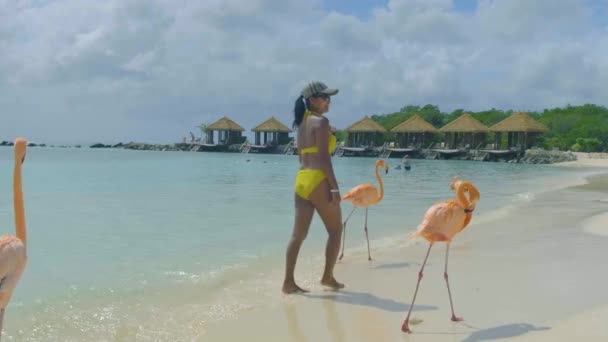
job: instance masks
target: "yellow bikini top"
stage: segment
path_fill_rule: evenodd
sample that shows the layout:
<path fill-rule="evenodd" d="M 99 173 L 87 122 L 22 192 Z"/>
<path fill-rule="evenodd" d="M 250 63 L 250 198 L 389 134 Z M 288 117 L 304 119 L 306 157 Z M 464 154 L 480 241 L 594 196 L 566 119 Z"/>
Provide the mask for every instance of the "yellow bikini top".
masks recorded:
<path fill-rule="evenodd" d="M 336 148 L 336 137 L 332 134 L 330 134 L 328 144 L 328 150 L 329 154 L 332 154 Z M 319 151 L 318 150 L 317 146 L 311 146 L 311 147 L 300 149 L 300 154 L 312 153 L 316 153 Z M 314 115 L 311 111 L 306 111 L 304 115 L 304 120 L 309 117 L 309 116 Z"/>

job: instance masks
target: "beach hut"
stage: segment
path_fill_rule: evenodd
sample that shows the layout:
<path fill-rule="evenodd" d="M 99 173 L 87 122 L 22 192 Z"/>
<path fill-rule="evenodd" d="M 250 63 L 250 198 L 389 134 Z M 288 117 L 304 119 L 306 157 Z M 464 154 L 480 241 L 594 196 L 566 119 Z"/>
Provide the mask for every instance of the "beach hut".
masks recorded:
<path fill-rule="evenodd" d="M 278 145 L 284 145 L 289 143 L 289 133 L 293 131 L 274 117 L 272 117 L 252 129 L 255 133 L 254 144 L 247 144 L 242 152 L 267 153 L 273 153 Z"/>
<path fill-rule="evenodd" d="M 458 149 L 471 148 L 476 148 L 480 143 L 484 143 L 489 131 L 488 127 L 483 124 L 469 114 L 465 113 L 459 117 L 440 128 L 439 131 L 445 134 L 445 142 L 446 148 Z"/>
<path fill-rule="evenodd" d="M 495 149 L 500 149 L 502 145 L 503 132 L 507 134 L 507 149 L 529 149 L 536 141 L 537 137 L 548 130 L 545 126 L 537 121 L 528 114 L 521 112 L 517 113 L 514 113 L 510 116 L 490 127 L 489 130 L 495 133 Z"/>
<path fill-rule="evenodd" d="M 242 143 L 243 139 L 242 133 L 245 129 L 226 116 L 222 117 L 222 118 L 206 127 L 206 142 L 200 145 L 207 148 L 207 150 L 213 150 L 214 147 L 225 146 Z M 215 138 L 215 133 L 217 130 L 217 141 Z"/>
<path fill-rule="evenodd" d="M 289 133 L 293 131 L 285 125 L 279 121 L 275 117 L 271 117 L 251 130 L 255 133 L 255 145 L 275 145 L 284 144 L 288 143 L 289 139 Z"/>
<path fill-rule="evenodd" d="M 377 123 L 367 116 L 349 126 L 346 130 L 347 134 L 348 147 L 375 147 L 375 141 L 378 135 L 386 132 L 386 129 Z"/>
<path fill-rule="evenodd" d="M 342 148 L 345 156 L 352 155 L 366 155 L 373 150 L 374 152 L 375 142 L 378 136 L 386 132 L 386 129 L 367 116 L 349 126 L 345 131 L 347 132 L 347 142 L 346 146 Z"/>
<path fill-rule="evenodd" d="M 392 129 L 390 131 L 396 134 L 396 139 L 400 147 L 406 148 L 407 147 L 412 147 L 417 148 L 425 144 L 425 141 L 429 141 L 432 136 L 440 131 L 436 128 L 417 114 L 416 114 Z"/>

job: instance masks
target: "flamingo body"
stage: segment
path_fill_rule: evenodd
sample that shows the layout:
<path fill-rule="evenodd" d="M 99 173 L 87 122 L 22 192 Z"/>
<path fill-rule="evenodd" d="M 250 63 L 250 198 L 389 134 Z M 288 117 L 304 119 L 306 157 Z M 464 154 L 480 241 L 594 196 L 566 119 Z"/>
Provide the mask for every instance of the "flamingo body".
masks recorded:
<path fill-rule="evenodd" d="M 352 203 L 356 207 L 368 207 L 377 204 L 380 200 L 378 191 L 375 185 L 368 183 L 358 185 L 353 188 L 346 194 L 342 198 L 343 201 L 348 201 Z"/>
<path fill-rule="evenodd" d="M 466 214 L 463 207 L 454 201 L 447 201 L 434 204 L 429 208 L 425 214 L 422 222 L 418 227 L 416 234 L 424 238 L 429 242 L 451 241 L 455 235 L 464 229 L 468 223 L 467 216 L 473 216 L 470 214 Z"/>
<path fill-rule="evenodd" d="M 12 296 L 13 292 L 25 269 L 27 261 L 26 244 L 26 232 L 25 217 L 23 201 L 21 174 L 21 166 L 25 157 L 27 142 L 21 138 L 16 138 L 14 145 L 15 155 L 13 181 L 13 190 L 16 236 L 0 236 L 0 338 L 1 338 L 3 318 L 5 310 Z"/>
<path fill-rule="evenodd" d="M 476 202 L 478 202 L 480 195 L 478 191 L 472 183 L 465 181 L 460 181 L 456 176 L 452 182 L 450 188 L 456 191 L 456 197 L 452 199 L 432 205 L 426 212 L 422 221 L 413 237 L 420 236 L 426 239 L 429 243 L 428 249 L 418 275 L 418 279 L 411 304 L 406 317 L 402 325 L 402 332 L 411 332 L 409 325 L 409 320 L 414 304 L 423 274 L 426 263 L 432 247 L 435 242 L 446 242 L 446 250 L 444 274 L 444 278 L 446 282 L 452 314 L 451 321 L 460 321 L 463 319 L 455 315 L 448 277 L 448 265 L 449 247 L 451 242 L 455 235 L 462 231 L 471 221 Z"/>
<path fill-rule="evenodd" d="M 342 201 L 348 201 L 353 204 L 353 208 L 343 224 L 343 241 L 342 252 L 339 257 L 340 261 L 342 259 L 345 245 L 346 223 L 356 208 L 366 208 L 365 224 L 364 229 L 366 237 L 368 252 L 368 260 L 371 260 L 371 254 L 369 246 L 369 241 L 367 225 L 367 215 L 369 207 L 375 205 L 381 201 L 384 195 L 384 189 L 382 180 L 379 173 L 381 167 L 385 169 L 385 173 L 388 172 L 388 165 L 382 160 L 377 160 L 375 167 L 375 172 L 378 182 L 380 190 L 378 190 L 374 184 L 368 183 L 358 185 L 354 187 L 342 197 Z"/>
<path fill-rule="evenodd" d="M 13 291 L 25 268 L 27 260 L 26 248 L 21 240 L 13 236 L 2 236 L 0 239 L 0 310 L 3 310 L 7 306 Z"/>

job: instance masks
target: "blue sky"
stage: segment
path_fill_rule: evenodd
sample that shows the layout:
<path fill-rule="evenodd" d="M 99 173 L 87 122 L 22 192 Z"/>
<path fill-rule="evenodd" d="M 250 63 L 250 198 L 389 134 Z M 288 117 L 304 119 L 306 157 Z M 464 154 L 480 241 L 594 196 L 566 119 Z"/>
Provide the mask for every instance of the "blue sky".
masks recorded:
<path fill-rule="evenodd" d="M 561 0 L 543 1 L 521 0 L 200 0 L 112 0 L 89 2 L 78 0 L 0 1 L 0 140 L 12 140 L 16 135 L 46 143 L 93 142 L 115 143 L 120 141 L 175 142 L 202 123 L 212 123 L 226 114 L 248 130 L 272 116 L 289 125 L 293 103 L 306 81 L 321 80 L 341 90 L 328 114 L 332 124 L 341 129 L 369 114 L 391 113 L 406 105 L 436 104 L 445 112 L 460 108 L 473 111 L 495 108 L 525 111 L 588 103 L 608 105 L 608 0 Z"/>
<path fill-rule="evenodd" d="M 387 7 L 389 0 L 324 0 L 323 7 L 329 11 L 334 11 L 349 15 L 355 16 L 363 20 L 368 19 L 371 13 L 374 8 Z M 593 19 L 596 24 L 600 26 L 608 26 L 608 1 L 604 0 L 583 0 L 588 7 L 593 13 Z M 453 0 L 452 5 L 454 10 L 463 13 L 473 13 L 477 7 L 479 0 Z"/>
<path fill-rule="evenodd" d="M 355 16 L 362 19 L 367 19 L 374 8 L 386 7 L 389 1 L 387 0 L 324 0 L 324 8 L 330 11 L 336 11 L 345 14 Z M 477 0 L 454 0 L 453 5 L 455 10 L 466 13 L 474 11 L 477 5 Z"/>
<path fill-rule="evenodd" d="M 324 8 L 330 11 L 335 11 L 346 14 L 356 16 L 363 19 L 368 18 L 373 8 L 384 7 L 388 4 L 388 0 L 361 0 L 357 1 L 347 0 L 324 0 Z"/>
<path fill-rule="evenodd" d="M 595 24 L 601 27 L 608 28 L 608 1 L 604 0 L 585 0 L 587 6 L 593 13 L 594 24 Z"/>

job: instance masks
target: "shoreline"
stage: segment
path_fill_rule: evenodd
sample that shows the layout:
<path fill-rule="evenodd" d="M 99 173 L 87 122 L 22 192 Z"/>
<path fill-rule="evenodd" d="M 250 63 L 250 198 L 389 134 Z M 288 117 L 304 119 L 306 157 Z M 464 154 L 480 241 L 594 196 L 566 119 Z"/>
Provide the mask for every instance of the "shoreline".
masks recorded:
<path fill-rule="evenodd" d="M 115 150 L 119 149 L 124 150 L 168 152 L 187 152 L 238 153 L 270 155 L 297 155 L 289 145 L 272 145 L 257 149 L 261 146 L 252 145 L 247 143 L 226 145 L 203 145 L 199 143 L 188 143 L 156 144 L 135 142 L 119 143 L 112 145 L 108 145 L 101 143 L 95 143 L 88 146 L 79 144 L 72 145 L 68 144 L 56 145 L 52 144 L 48 145 L 44 143 L 39 144 L 31 142 L 27 146 L 34 147 L 68 149 Z M 494 156 L 486 150 L 463 150 L 454 155 L 450 151 L 446 156 L 441 157 L 442 150 L 434 149 L 420 149 L 410 153 L 411 159 L 454 160 L 475 161 L 505 163 L 536 164 L 561 164 L 576 163 L 577 156 L 591 153 L 582 153 L 567 151 L 553 151 L 541 149 L 527 149 L 523 155 L 514 153 L 508 156 Z M 363 154 L 339 154 L 337 149 L 335 156 L 390 159 L 401 159 L 403 155 L 388 154 L 384 156 L 385 151 L 383 147 L 376 147 Z M 608 158 L 608 153 L 593 153 L 601 158 Z M 13 143 L 4 141 L 0 146 L 10 147 Z M 255 146 L 254 152 L 249 151 Z"/>

